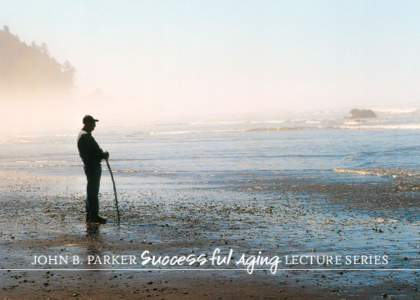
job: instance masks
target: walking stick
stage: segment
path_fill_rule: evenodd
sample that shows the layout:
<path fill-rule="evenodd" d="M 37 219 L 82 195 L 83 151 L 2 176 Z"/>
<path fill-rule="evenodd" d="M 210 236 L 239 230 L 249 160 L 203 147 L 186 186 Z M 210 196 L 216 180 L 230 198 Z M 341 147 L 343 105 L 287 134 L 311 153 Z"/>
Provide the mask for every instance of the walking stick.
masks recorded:
<path fill-rule="evenodd" d="M 118 204 L 118 201 L 116 187 L 114 179 L 112 170 L 109 163 L 108 159 L 106 159 L 106 162 L 109 172 L 110 173 L 113 185 L 114 196 L 115 198 L 115 204 L 117 213 L 117 217 L 118 225 L 120 222 L 120 216 Z"/>

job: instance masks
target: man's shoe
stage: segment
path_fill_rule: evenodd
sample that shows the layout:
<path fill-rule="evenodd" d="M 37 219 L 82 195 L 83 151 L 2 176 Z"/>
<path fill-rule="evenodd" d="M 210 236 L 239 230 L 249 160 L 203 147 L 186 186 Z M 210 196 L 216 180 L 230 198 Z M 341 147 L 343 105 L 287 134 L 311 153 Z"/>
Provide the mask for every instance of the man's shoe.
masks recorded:
<path fill-rule="evenodd" d="M 105 224 L 107 223 L 107 220 L 106 219 L 99 216 L 97 216 L 97 217 L 93 219 L 93 221 L 94 223 Z"/>
<path fill-rule="evenodd" d="M 96 217 L 86 218 L 86 223 L 93 223 L 106 224 L 107 222 L 108 221 L 104 218 L 98 216 Z"/>

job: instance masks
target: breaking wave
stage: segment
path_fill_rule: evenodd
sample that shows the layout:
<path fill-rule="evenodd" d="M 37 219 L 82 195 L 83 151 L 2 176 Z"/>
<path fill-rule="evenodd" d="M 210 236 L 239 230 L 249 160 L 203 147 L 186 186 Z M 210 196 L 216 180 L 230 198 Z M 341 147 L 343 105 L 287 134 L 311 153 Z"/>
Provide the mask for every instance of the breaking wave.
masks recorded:
<path fill-rule="evenodd" d="M 364 124 L 360 124 L 356 122 L 347 122 L 337 128 L 343 129 L 347 129 L 368 130 L 373 130 L 377 129 L 388 130 L 416 130 L 420 129 L 420 123 L 404 124 L 368 124 L 370 125 Z"/>
<path fill-rule="evenodd" d="M 362 169 L 342 168 L 336 168 L 333 170 L 337 173 L 351 174 L 365 176 L 380 176 L 396 178 L 401 177 L 418 177 L 420 176 L 420 172 L 416 172 L 396 169 Z"/>

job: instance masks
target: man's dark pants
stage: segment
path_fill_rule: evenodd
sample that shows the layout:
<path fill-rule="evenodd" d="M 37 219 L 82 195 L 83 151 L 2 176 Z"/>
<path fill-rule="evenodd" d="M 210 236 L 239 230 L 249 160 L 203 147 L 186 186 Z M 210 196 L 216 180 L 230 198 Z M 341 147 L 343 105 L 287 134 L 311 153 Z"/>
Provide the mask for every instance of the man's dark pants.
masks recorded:
<path fill-rule="evenodd" d="M 86 209 L 86 220 L 93 220 L 98 217 L 99 205 L 98 193 L 99 193 L 101 174 L 101 164 L 90 166 L 84 165 L 84 169 L 87 179 L 87 188 Z"/>

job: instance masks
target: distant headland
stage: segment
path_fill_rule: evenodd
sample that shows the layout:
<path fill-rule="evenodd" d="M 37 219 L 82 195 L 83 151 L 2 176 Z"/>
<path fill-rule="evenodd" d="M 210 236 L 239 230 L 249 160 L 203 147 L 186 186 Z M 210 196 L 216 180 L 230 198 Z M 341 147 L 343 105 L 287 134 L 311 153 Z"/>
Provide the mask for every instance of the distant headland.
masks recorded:
<path fill-rule="evenodd" d="M 23 96 L 28 95 L 37 95 L 63 93 L 69 93 L 74 86 L 74 78 L 75 70 L 69 61 L 61 63 L 51 56 L 45 43 L 39 45 L 33 42 L 29 46 L 16 35 L 11 32 L 8 26 L 4 26 L 0 31 L 0 57 L 3 57 L 0 61 L 0 90 L 2 94 L 9 95 Z"/>

